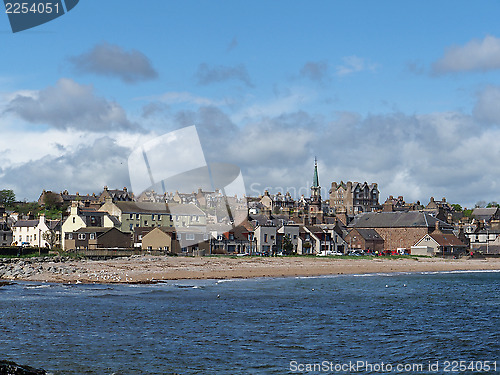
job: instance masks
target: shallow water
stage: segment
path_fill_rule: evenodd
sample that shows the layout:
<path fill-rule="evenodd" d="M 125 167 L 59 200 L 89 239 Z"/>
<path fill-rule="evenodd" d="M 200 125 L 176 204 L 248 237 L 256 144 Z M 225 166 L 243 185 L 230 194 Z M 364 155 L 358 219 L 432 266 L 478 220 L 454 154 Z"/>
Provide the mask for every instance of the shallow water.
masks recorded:
<path fill-rule="evenodd" d="M 306 373 L 352 373 L 353 368 L 338 366 L 361 361 L 372 368 L 358 367 L 358 373 L 445 373 L 446 361 L 477 361 L 496 361 L 499 371 L 500 272 L 451 272 L 447 273 L 356 275 L 325 277 L 234 280 L 173 281 L 152 285 L 77 285 L 21 283 L 0 288 L 0 346 L 3 358 L 45 369 L 55 374 L 260 374 Z M 389 371 L 379 364 L 422 364 L 409 371 Z M 468 370 L 454 373 L 477 373 L 479 363 Z M 438 360 L 438 371 L 430 371 L 429 364 L 435 365 Z"/>

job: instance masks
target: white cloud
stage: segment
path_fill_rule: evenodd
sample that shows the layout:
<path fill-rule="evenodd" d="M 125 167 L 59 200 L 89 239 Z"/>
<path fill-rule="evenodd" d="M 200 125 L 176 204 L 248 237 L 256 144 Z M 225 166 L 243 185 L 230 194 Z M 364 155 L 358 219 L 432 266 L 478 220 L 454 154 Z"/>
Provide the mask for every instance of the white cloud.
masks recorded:
<path fill-rule="evenodd" d="M 376 70 L 376 65 L 368 62 L 364 59 L 356 56 L 348 56 L 343 58 L 343 64 L 336 67 L 336 74 L 339 76 L 345 76 L 350 74 L 367 70 L 372 71 Z"/>
<path fill-rule="evenodd" d="M 500 124 L 500 87 L 496 86 L 489 86 L 481 91 L 478 95 L 477 101 L 474 108 L 473 113 L 480 121 L 488 123 L 496 124 Z"/>
<path fill-rule="evenodd" d="M 483 72 L 500 69 L 500 39 L 488 34 L 483 40 L 474 39 L 462 46 L 452 46 L 447 49 L 442 57 L 433 64 L 432 68 L 432 72 L 437 75 L 441 74 L 450 73 L 472 71 L 479 71 Z"/>
<path fill-rule="evenodd" d="M 19 92 L 6 104 L 4 114 L 12 114 L 30 123 L 37 124 L 45 124 L 60 129 L 68 129 L 87 130 L 97 132 L 102 132 L 116 130 L 140 130 L 139 126 L 129 121 L 123 108 L 118 103 L 95 96 L 92 86 L 81 85 L 70 79 L 62 78 L 54 85 L 38 91 Z"/>

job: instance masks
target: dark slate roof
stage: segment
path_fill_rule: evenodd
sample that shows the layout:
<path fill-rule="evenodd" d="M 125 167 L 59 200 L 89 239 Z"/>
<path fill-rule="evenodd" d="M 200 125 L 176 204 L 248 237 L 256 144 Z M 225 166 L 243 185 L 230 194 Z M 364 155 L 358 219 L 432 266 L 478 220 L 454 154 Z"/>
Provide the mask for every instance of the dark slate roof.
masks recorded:
<path fill-rule="evenodd" d="M 124 213 L 168 213 L 167 204 L 163 203 L 145 202 L 121 201 L 113 203 Z"/>
<path fill-rule="evenodd" d="M 81 228 L 73 232 L 78 233 L 103 233 L 113 228 L 107 227 L 83 227 L 85 228 Z"/>
<path fill-rule="evenodd" d="M 113 203 L 124 213 L 169 213 L 183 215 L 204 215 L 204 212 L 197 207 L 193 204 L 183 204 L 171 203 L 165 204 L 166 203 L 143 202 L 120 201 Z"/>
<path fill-rule="evenodd" d="M 360 228 L 355 230 L 366 240 L 379 240 L 383 241 L 383 240 L 377 232 L 373 229 L 364 229 Z"/>
<path fill-rule="evenodd" d="M 14 227 L 35 227 L 38 225 L 39 221 L 37 220 L 18 220 L 14 225 Z"/>
<path fill-rule="evenodd" d="M 410 211 L 408 212 L 390 212 L 364 213 L 355 217 L 355 218 L 349 227 L 360 228 L 390 228 L 413 227 L 422 227 L 433 228 L 438 221 L 441 229 L 453 229 L 450 225 L 426 213 L 418 211 Z"/>
<path fill-rule="evenodd" d="M 498 209 L 497 207 L 493 207 L 489 208 L 475 208 L 471 214 L 479 220 L 489 220 L 497 213 Z"/>

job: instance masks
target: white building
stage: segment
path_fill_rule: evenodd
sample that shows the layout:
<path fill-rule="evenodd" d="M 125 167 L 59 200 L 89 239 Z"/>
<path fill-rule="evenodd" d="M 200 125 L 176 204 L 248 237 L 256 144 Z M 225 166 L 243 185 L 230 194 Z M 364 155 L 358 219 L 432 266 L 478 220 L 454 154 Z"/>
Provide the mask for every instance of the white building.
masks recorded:
<path fill-rule="evenodd" d="M 45 215 L 41 214 L 38 220 L 18 220 L 12 229 L 13 233 L 12 245 L 15 246 L 25 245 L 26 246 L 42 248 L 47 247 L 51 248 L 51 242 L 54 245 L 60 245 L 60 220 L 46 220 Z M 50 236 L 54 236 L 53 241 L 49 239 Z"/>

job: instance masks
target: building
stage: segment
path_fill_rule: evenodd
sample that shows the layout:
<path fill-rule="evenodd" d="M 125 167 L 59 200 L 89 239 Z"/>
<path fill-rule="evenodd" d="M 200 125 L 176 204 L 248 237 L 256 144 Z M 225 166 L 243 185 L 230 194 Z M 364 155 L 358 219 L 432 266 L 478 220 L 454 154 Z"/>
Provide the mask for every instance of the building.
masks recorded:
<path fill-rule="evenodd" d="M 361 213 L 372 212 L 380 209 L 378 184 L 374 183 L 370 184 L 366 182 L 362 183 L 349 181 L 345 183 L 341 181 L 339 184 L 333 181 L 329 192 L 330 196 L 330 207 L 333 208 L 336 214 L 344 214 L 349 218 Z"/>
<path fill-rule="evenodd" d="M 427 234 L 422 238 L 415 243 L 414 247 L 426 247 L 432 249 L 431 253 L 434 255 L 444 255 L 459 256 L 467 252 L 467 245 L 465 244 L 458 238 L 452 233 L 443 233 L 439 230 L 437 230 L 432 233 Z M 415 253 L 412 246 L 412 254 Z"/>
<path fill-rule="evenodd" d="M 174 228 L 168 227 L 157 227 L 155 228 L 150 228 L 149 232 L 143 235 L 141 239 L 141 246 L 142 250 L 149 251 L 162 251 L 166 253 L 180 253 L 180 247 L 178 243 L 175 243 L 175 233 Z"/>
<path fill-rule="evenodd" d="M 0 246 L 10 246 L 13 241 L 12 232 L 9 222 L 8 216 L 6 212 L 5 207 L 0 205 Z"/>
<path fill-rule="evenodd" d="M 133 193 L 129 192 L 127 188 L 125 187 L 121 190 L 117 189 L 113 190 L 109 190 L 107 186 L 105 186 L 103 190 L 103 191 L 98 198 L 98 202 L 101 204 L 105 203 L 107 198 L 112 198 L 110 199 L 114 202 L 125 201 L 129 201 L 129 202 L 134 200 L 134 196 Z"/>
<path fill-rule="evenodd" d="M 319 183 L 319 179 L 317 167 L 317 161 L 315 158 L 315 162 L 313 178 L 313 183 L 311 187 L 311 195 L 308 207 L 308 211 L 309 219 L 310 224 L 315 224 L 322 223 L 323 221 L 322 199 L 321 196 L 321 187 Z"/>
<path fill-rule="evenodd" d="M 71 203 L 70 214 L 63 223 L 62 226 L 61 235 L 63 239 L 63 250 L 66 250 L 66 241 L 68 238 L 67 234 L 75 232 L 81 228 L 92 227 L 101 227 L 110 228 L 118 226 L 120 224 L 118 220 L 106 212 L 98 211 L 93 208 L 80 206 L 79 202 L 74 201 Z"/>
<path fill-rule="evenodd" d="M 132 202 L 126 201 L 112 202 L 108 198 L 99 211 L 106 212 L 115 217 L 119 220 L 119 228 L 124 232 L 133 232 L 135 227 L 169 227 L 184 228 L 192 226 L 206 226 L 206 216 L 204 212 L 193 204 L 162 203 L 144 202 Z"/>
<path fill-rule="evenodd" d="M 116 228 L 94 227 L 84 227 L 72 232 L 66 232 L 65 237 L 65 250 L 69 251 L 72 250 L 85 250 L 108 249 L 128 249 L 132 247 L 132 238 L 130 234 L 122 232 Z"/>
<path fill-rule="evenodd" d="M 491 221 L 495 221 L 500 220 L 500 208 L 498 207 L 492 207 L 488 208 L 475 208 L 472 213 L 473 217 L 480 222 L 485 223 L 490 223 Z"/>
<path fill-rule="evenodd" d="M 346 237 L 345 240 L 348 245 L 350 250 L 362 250 L 368 253 L 379 253 L 383 252 L 384 248 L 384 242 L 383 238 L 379 235 L 375 229 L 371 229 L 353 228 Z"/>
<path fill-rule="evenodd" d="M 411 211 L 407 212 L 388 212 L 366 213 L 357 216 L 348 228 L 363 229 L 375 229 L 384 241 L 384 250 L 393 251 L 400 249 L 405 249 L 409 251 L 411 247 L 424 236 L 438 229 L 444 233 L 452 233 L 453 227 L 427 213 L 418 211 Z"/>
<path fill-rule="evenodd" d="M 59 220 L 46 220 L 45 215 L 41 214 L 38 219 L 32 220 L 19 220 L 12 226 L 12 245 L 17 246 L 23 245 L 26 246 L 42 248 L 52 248 L 60 245 L 61 233 L 61 225 Z"/>

